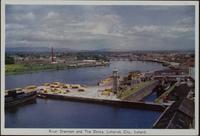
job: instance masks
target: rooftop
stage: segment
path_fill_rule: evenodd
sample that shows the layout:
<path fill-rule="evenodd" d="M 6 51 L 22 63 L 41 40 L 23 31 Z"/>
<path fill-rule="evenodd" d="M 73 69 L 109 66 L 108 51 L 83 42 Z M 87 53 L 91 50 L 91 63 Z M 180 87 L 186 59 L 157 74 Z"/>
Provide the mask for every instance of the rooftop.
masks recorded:
<path fill-rule="evenodd" d="M 191 99 L 186 98 L 190 90 L 189 87 L 188 88 L 186 84 L 181 84 L 181 85 L 175 88 L 170 94 L 171 96 L 177 94 L 175 95 L 179 96 L 179 99 L 166 109 L 163 113 L 154 124 L 153 127 L 154 128 L 170 128 L 175 129 L 179 128 L 182 129 L 186 128 L 190 128 L 193 122 L 194 114 L 194 101 L 190 100 Z"/>

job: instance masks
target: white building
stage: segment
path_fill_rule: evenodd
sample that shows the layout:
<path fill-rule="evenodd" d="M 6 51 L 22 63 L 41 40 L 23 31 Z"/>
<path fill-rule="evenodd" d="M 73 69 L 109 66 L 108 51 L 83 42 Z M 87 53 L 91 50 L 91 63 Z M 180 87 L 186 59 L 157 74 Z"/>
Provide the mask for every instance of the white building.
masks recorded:
<path fill-rule="evenodd" d="M 193 79 L 195 79 L 195 68 L 193 67 L 189 67 L 189 76 Z"/>

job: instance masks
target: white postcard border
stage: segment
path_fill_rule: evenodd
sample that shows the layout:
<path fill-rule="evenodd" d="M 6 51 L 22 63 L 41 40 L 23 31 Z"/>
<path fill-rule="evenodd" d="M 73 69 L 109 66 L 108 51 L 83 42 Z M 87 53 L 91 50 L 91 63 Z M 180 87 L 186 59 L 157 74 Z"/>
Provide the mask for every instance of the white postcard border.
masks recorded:
<path fill-rule="evenodd" d="M 198 135 L 199 131 L 198 130 L 199 124 L 198 119 L 199 121 L 199 108 L 198 110 L 199 104 L 199 67 L 199 9 L 197 1 L 76 1 L 56 0 L 2 0 L 1 3 L 1 90 L 5 90 L 5 62 L 5 48 L 5 5 L 33 5 L 77 5 L 194 5 L 195 7 L 195 129 L 168 129 L 53 129 L 49 128 L 45 129 L 25 129 L 17 128 L 15 129 L 5 128 L 4 105 L 4 91 L 1 92 L 1 134 L 6 135 L 43 135 L 117 135 L 113 133 L 121 130 L 121 135 L 176 135 Z M 112 133 L 106 133 L 109 130 L 114 132 Z M 74 130 L 74 133 L 71 133 L 70 130 Z M 99 131 L 102 130 L 103 134 Z M 92 133 L 87 132 L 91 131 Z"/>

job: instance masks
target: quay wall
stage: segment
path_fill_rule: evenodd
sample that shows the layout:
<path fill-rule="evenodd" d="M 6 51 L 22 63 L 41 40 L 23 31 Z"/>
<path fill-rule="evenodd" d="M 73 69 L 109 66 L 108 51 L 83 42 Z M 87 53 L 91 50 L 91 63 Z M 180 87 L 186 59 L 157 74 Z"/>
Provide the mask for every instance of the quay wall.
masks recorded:
<path fill-rule="evenodd" d="M 145 87 L 131 95 L 125 98 L 124 100 L 135 102 L 142 100 L 147 96 L 151 94 L 154 88 L 158 85 L 158 81 L 156 81 L 151 84 Z"/>
<path fill-rule="evenodd" d="M 112 100 L 100 99 L 88 98 L 82 97 L 68 96 L 64 95 L 50 94 L 42 94 L 40 92 L 38 96 L 42 97 L 40 98 L 44 98 L 49 99 L 47 98 L 54 99 L 65 100 L 81 102 L 92 103 L 107 105 L 110 105 L 120 107 L 134 108 L 146 110 L 149 110 L 162 112 L 166 109 L 165 108 L 163 105 L 151 103 L 137 102 L 133 102 L 122 100 L 124 101 L 118 100 L 120 101 L 116 100 Z"/>

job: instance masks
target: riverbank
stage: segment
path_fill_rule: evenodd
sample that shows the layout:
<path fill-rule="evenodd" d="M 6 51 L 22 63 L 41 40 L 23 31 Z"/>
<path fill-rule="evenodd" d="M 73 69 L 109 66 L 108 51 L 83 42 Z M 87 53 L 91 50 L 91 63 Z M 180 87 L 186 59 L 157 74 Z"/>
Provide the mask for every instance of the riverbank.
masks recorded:
<path fill-rule="evenodd" d="M 5 74 L 7 75 L 11 75 L 20 74 L 29 73 L 47 70 L 54 70 L 66 68 L 66 66 L 62 65 L 57 65 L 45 64 L 39 65 L 41 64 L 31 64 L 33 65 L 25 64 L 8 64 L 6 65 L 5 66 Z"/>
<path fill-rule="evenodd" d="M 76 65 L 60 64 L 9 64 L 5 65 L 5 74 L 8 75 L 22 74 L 29 73 L 44 71 L 53 70 L 58 70 L 69 69 L 76 68 L 89 67 L 106 66 L 110 64 L 108 63 L 103 63 L 99 64 L 95 64 L 81 65 Z"/>

